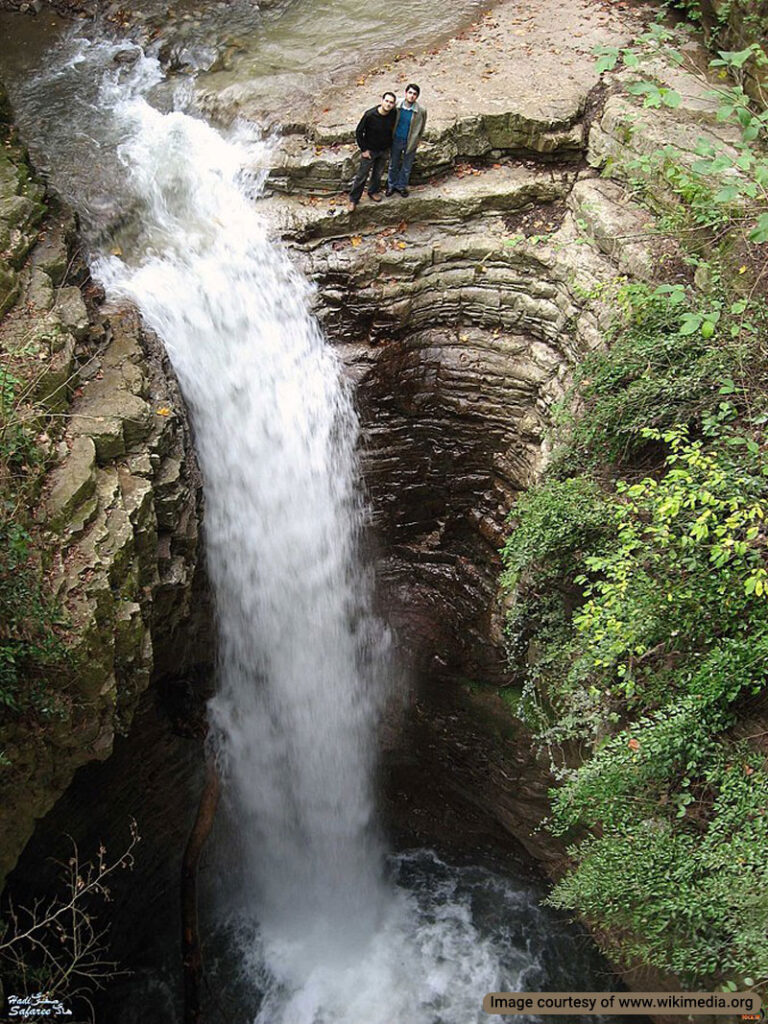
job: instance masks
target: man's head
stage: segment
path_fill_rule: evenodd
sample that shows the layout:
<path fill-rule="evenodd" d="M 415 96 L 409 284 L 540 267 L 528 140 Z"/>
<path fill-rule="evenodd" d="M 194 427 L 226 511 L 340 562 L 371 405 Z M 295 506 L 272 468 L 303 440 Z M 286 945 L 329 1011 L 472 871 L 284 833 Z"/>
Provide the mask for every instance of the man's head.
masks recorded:
<path fill-rule="evenodd" d="M 411 83 L 406 87 L 405 94 L 405 100 L 410 104 L 415 102 L 420 94 L 420 88 L 418 85 Z"/>
<path fill-rule="evenodd" d="M 392 110 L 396 104 L 396 95 L 390 91 L 386 91 L 382 96 L 382 102 L 381 100 L 380 108 L 386 113 Z"/>

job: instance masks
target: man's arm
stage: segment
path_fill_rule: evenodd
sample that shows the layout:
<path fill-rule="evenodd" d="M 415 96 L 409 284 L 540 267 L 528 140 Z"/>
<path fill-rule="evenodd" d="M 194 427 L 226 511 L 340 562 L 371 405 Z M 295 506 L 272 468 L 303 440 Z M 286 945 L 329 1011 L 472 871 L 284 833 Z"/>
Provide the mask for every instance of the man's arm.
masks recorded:
<path fill-rule="evenodd" d="M 368 118 L 371 111 L 366 111 L 361 118 L 356 129 L 356 139 L 359 149 L 364 152 L 368 149 L 366 141 L 367 128 Z"/>
<path fill-rule="evenodd" d="M 417 144 L 419 143 L 424 132 L 426 127 L 427 119 L 427 112 L 426 108 L 422 107 L 422 113 L 423 115 L 418 138 L 417 140 Z"/>

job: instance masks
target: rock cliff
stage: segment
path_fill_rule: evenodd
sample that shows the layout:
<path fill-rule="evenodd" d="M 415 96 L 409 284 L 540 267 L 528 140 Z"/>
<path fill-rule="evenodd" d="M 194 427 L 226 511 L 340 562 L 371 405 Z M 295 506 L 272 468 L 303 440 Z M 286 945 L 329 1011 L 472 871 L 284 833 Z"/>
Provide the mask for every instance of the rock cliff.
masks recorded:
<path fill-rule="evenodd" d="M 191 637 L 204 637 L 206 617 L 200 563 L 201 486 L 183 403 L 162 349 L 130 309 L 105 309 L 81 259 L 74 217 L 44 196 L 9 125 L 7 103 L 4 110 L 7 145 L 0 153 L 0 305 L 7 314 L 0 325 L 0 343 L 6 375 L 24 385 L 4 409 L 4 424 L 20 422 L 37 454 L 32 463 L 47 469 L 27 492 L 34 506 L 25 515 L 45 576 L 45 593 L 56 600 L 58 628 L 67 651 L 58 678 L 44 679 L 44 698 L 6 704 L 0 731 L 4 759 L 0 771 L 0 878 L 12 867 L 36 823 L 63 793 L 79 765 L 109 756 L 116 732 L 127 733 L 140 695 L 153 677 L 182 672 L 207 654 Z M 5 499 L 13 497 L 12 481 L 3 479 Z"/>

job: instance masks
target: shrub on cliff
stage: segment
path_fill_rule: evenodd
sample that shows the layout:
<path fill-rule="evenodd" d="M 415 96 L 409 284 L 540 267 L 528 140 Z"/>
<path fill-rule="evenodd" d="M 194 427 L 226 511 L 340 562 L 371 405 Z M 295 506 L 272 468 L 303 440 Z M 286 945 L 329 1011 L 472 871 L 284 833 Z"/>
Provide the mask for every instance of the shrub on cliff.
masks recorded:
<path fill-rule="evenodd" d="M 768 767 L 764 753 L 744 741 L 742 723 L 765 696 L 768 677 L 768 449 L 765 360 L 768 325 L 763 300 L 744 297 L 739 274 L 729 275 L 727 255 L 713 248 L 698 290 L 674 284 L 620 286 L 618 312 L 607 350 L 590 354 L 577 373 L 570 414 L 561 419 L 558 448 L 546 479 L 520 500 L 511 517 L 512 532 L 503 550 L 504 584 L 510 595 L 509 634 L 514 676 L 524 684 L 519 710 L 548 752 L 556 779 L 550 829 L 569 838 L 573 866 L 551 894 L 554 905 L 581 913 L 595 925 L 609 952 L 628 963 L 640 961 L 677 974 L 688 986 L 763 984 L 768 978 L 768 951 L 763 924 L 768 917 Z"/>

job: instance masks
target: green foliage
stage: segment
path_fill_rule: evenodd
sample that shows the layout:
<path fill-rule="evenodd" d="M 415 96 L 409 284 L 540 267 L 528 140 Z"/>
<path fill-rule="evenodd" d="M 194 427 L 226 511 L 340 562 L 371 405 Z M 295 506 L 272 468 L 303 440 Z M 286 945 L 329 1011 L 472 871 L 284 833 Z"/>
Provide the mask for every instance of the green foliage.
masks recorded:
<path fill-rule="evenodd" d="M 744 73 L 750 66 L 761 70 L 768 66 L 768 57 L 757 42 L 737 51 L 719 50 L 709 69 L 719 83 L 705 94 L 716 103 L 716 121 L 733 127 L 739 134 L 729 145 L 702 135 L 697 147 L 698 160 L 689 162 L 672 146 L 661 147 L 652 154 L 641 157 L 627 168 L 647 176 L 661 177 L 682 202 L 695 224 L 705 227 L 739 229 L 749 243 L 760 244 L 768 242 L 768 214 L 764 213 L 768 195 L 768 156 L 761 144 L 768 140 L 768 110 L 758 110 L 744 87 Z M 620 63 L 639 74 L 643 65 L 662 57 L 666 63 L 680 65 L 696 77 L 706 81 L 695 61 L 678 48 L 675 31 L 656 23 L 631 46 L 623 50 L 602 46 L 595 49 L 597 72 L 611 71 Z M 647 109 L 677 108 L 682 102 L 681 93 L 655 78 L 640 78 L 626 86 L 628 94 L 639 97 Z"/>
<path fill-rule="evenodd" d="M 524 582 L 524 596 L 519 596 L 507 615 L 507 644 L 512 662 L 521 662 L 531 639 L 530 623 L 535 621 L 540 657 L 528 668 L 528 676 L 516 709 L 519 716 L 536 732 L 545 729 L 549 719 L 537 692 L 536 684 L 542 674 L 567 672 L 567 656 L 570 624 L 564 610 L 571 593 L 577 593 L 573 580 L 581 567 L 583 552 L 601 550 L 615 532 L 613 508 L 596 483 L 581 477 L 558 480 L 551 477 L 520 498 L 510 520 L 516 527 L 501 552 L 505 570 L 501 582 L 509 591 L 521 594 L 520 585 Z"/>
<path fill-rule="evenodd" d="M 42 570 L 27 520 L 29 508 L 39 482 L 43 461 L 32 431 L 25 421 L 25 407 L 20 397 L 25 392 L 22 380 L 0 365 L 0 708 L 18 714 L 34 713 L 49 718 L 60 713 L 62 705 L 61 689 L 68 673 L 66 648 L 59 635 L 61 622 L 55 603 L 46 592 Z"/>
<path fill-rule="evenodd" d="M 24 422 L 19 395 L 24 393 L 24 383 L 11 373 L 7 368 L 0 364 L 0 489 L 5 484 L 5 490 L 16 491 L 20 490 L 19 479 L 40 463 L 40 455 L 35 444 L 34 437 Z"/>
<path fill-rule="evenodd" d="M 727 739 L 740 700 L 763 691 L 768 673 L 768 581 L 765 555 L 768 508 L 768 460 L 762 438 L 738 434 L 726 423 L 711 420 L 703 437 L 693 440 L 685 427 L 642 432 L 668 449 L 662 473 L 633 483 L 618 481 L 610 497 L 585 478 L 549 481 L 527 496 L 515 511 L 516 528 L 503 549 L 507 583 L 523 593 L 513 612 L 510 626 L 528 642 L 529 667 L 519 711 L 553 755 L 563 743 L 589 742 L 581 768 L 556 770 L 564 785 L 553 791 L 552 830 L 560 835 L 587 828 L 589 836 L 570 849 L 577 867 L 558 884 L 551 899 L 556 906 L 582 912 L 610 936 L 613 952 L 677 973 L 690 985 L 750 976 L 768 979 L 768 941 L 764 928 L 768 906 L 768 774 L 765 759 Z M 574 582 L 581 591 L 569 610 L 556 595 Z"/>
<path fill-rule="evenodd" d="M 562 818 L 594 820 L 599 814 L 604 823 L 601 836 L 589 838 L 570 850 L 579 867 L 556 887 L 550 901 L 559 908 L 577 909 L 612 929 L 619 952 L 665 970 L 673 970 L 692 986 L 706 978 L 729 981 L 768 977 L 768 857 L 768 779 L 764 759 L 735 744 L 716 746 L 692 710 L 688 723 L 690 747 L 697 751 L 686 767 L 684 762 L 691 752 L 682 747 L 678 766 L 664 777 L 660 766 L 653 764 L 654 754 L 670 748 L 641 727 L 634 750 L 627 745 L 626 736 L 594 759 L 589 777 L 579 778 L 559 793 L 558 810 Z M 600 810 L 587 810 L 586 801 L 596 800 Z M 609 776 L 600 780 L 599 771 L 605 767 Z M 635 781 L 631 788 L 625 784 L 632 775 Z"/>
<path fill-rule="evenodd" d="M 0 515 L 0 706 L 19 712 L 35 711 L 49 716 L 56 713 L 58 701 L 55 695 L 66 669 L 66 650 L 56 631 L 60 621 L 54 603 L 45 594 L 40 571 L 33 558 L 29 534 L 18 524 Z"/>
<path fill-rule="evenodd" d="M 696 653 L 699 657 L 726 637 L 754 638 L 768 625 L 763 598 L 766 594 L 765 547 L 765 520 L 768 513 L 768 465 L 757 442 L 731 434 L 717 440 L 717 445 L 689 440 L 683 427 L 660 433 L 648 428 L 642 434 L 669 444 L 666 472 L 659 481 L 649 476 L 637 484 L 617 484 L 618 538 L 608 551 L 585 556 L 586 574 L 577 578 L 587 599 L 574 618 L 575 630 L 585 643 L 579 667 L 608 687 L 616 686 L 629 698 L 643 682 L 646 662 L 653 666 L 661 651 L 668 657 Z M 759 688 L 763 679 L 762 666 L 755 685 Z"/>
<path fill-rule="evenodd" d="M 742 984 L 745 977 L 768 979 L 768 944 L 764 926 L 768 909 L 768 775 L 765 758 L 729 738 L 744 702 L 764 693 L 768 669 L 768 445 L 762 429 L 767 417 L 753 413 L 766 389 L 762 371 L 746 362 L 745 341 L 756 342 L 764 328 L 760 306 L 745 299 L 731 300 L 716 273 L 705 275 L 711 290 L 696 299 L 682 285 L 624 286 L 611 351 L 590 355 L 578 376 L 583 418 L 571 424 L 553 474 L 518 502 L 504 549 L 504 583 L 514 596 L 509 617 L 510 651 L 523 695 L 516 711 L 536 733 L 561 784 L 553 793 L 552 831 L 581 839 L 569 849 L 575 865 L 555 889 L 551 902 L 593 920 L 612 954 L 676 972 L 688 985 Z M 608 482 L 603 474 L 572 476 L 574 466 L 599 467 L 607 455 L 624 457 L 663 453 L 653 472 Z"/>
<path fill-rule="evenodd" d="M 589 355 L 575 372 L 574 397 L 579 413 L 571 419 L 572 438 L 569 446 L 556 455 L 556 463 L 573 467 L 574 455 L 580 465 L 624 461 L 647 447 L 650 437 L 643 428 L 664 429 L 676 423 L 698 424 L 708 417 L 723 416 L 722 400 L 725 393 L 737 399 L 764 374 L 761 338 L 768 320 L 763 303 L 741 301 L 728 305 L 721 289 L 702 297 L 680 285 L 631 284 L 620 287 L 615 299 L 622 314 L 613 327 L 613 344 L 609 351 L 598 350 Z"/>
<path fill-rule="evenodd" d="M 535 576 L 539 583 L 546 582 L 552 577 L 571 577 L 579 564 L 579 552 L 595 543 L 612 525 L 612 508 L 596 484 L 584 478 L 570 478 L 563 480 L 549 479 L 538 487 L 533 488 L 520 498 L 510 519 L 519 524 L 501 552 L 505 567 L 503 582 L 506 587 L 513 588 L 524 572 Z"/>
<path fill-rule="evenodd" d="M 642 96 L 644 100 L 644 105 L 649 108 L 659 108 L 663 106 L 675 108 L 680 105 L 682 98 L 679 93 L 672 89 L 647 81 L 642 81 L 628 85 L 628 92 L 633 95 Z"/>

